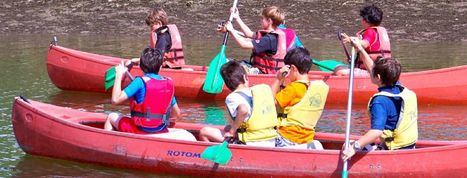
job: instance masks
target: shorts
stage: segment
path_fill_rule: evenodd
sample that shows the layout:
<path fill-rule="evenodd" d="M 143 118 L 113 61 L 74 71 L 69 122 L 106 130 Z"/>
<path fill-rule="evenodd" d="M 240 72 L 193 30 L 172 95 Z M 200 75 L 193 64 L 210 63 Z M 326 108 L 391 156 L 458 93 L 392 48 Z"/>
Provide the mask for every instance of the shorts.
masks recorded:
<path fill-rule="evenodd" d="M 275 141 L 276 143 L 275 139 L 270 139 L 272 140 L 258 141 L 250 142 L 246 142 L 245 145 L 251 146 L 266 147 L 275 147 Z"/>
<path fill-rule="evenodd" d="M 247 74 L 262 74 L 262 73 L 258 68 L 254 67 L 253 67 L 251 63 L 245 60 L 241 60 L 243 61 L 240 61 L 240 65 L 243 67 Z"/>
<path fill-rule="evenodd" d="M 318 140 L 314 140 L 308 143 L 300 144 L 293 142 L 283 137 L 279 134 L 277 138 L 275 140 L 275 146 L 278 147 L 290 148 L 297 149 L 311 149 L 320 150 L 324 150 L 323 146 L 322 145 Z"/>

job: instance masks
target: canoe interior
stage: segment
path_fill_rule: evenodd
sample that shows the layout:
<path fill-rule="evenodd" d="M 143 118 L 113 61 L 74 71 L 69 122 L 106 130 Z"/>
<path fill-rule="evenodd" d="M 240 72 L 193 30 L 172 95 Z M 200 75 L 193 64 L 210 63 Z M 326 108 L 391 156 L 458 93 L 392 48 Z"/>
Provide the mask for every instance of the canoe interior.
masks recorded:
<path fill-rule="evenodd" d="M 320 141 L 323 146 L 324 150 L 339 150 L 341 149 L 344 142 L 343 140 L 330 140 L 319 138 L 314 138 Z M 92 120 L 92 119 L 84 121 L 79 121 L 80 124 L 83 125 L 99 129 L 103 129 L 104 127 L 104 121 L 101 121 L 96 118 L 96 120 Z M 190 128 L 178 127 L 175 123 L 175 128 L 180 128 L 188 130 L 191 133 L 198 139 L 199 139 L 199 132 L 200 128 Z M 416 146 L 418 147 L 416 148 L 425 148 L 437 146 L 437 145 L 424 144 L 420 144 Z"/>

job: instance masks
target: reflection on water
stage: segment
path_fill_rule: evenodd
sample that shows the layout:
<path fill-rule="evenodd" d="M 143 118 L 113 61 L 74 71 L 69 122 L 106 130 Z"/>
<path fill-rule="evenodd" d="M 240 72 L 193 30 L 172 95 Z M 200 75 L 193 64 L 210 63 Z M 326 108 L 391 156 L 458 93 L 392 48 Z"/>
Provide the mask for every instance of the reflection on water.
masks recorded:
<path fill-rule="evenodd" d="M 11 169 L 12 177 L 16 177 L 20 178 L 27 177 L 136 177 L 154 177 L 154 175 L 149 175 L 148 173 L 139 171 L 122 169 L 100 166 L 69 161 L 29 155 L 24 155 L 18 162 L 15 167 Z M 181 178 L 184 176 L 161 175 L 157 175 L 156 178 L 167 178 L 172 177 Z"/>
<path fill-rule="evenodd" d="M 0 148 L 0 177 L 12 176 L 19 177 L 44 176 L 85 176 L 94 177 L 113 176 L 148 176 L 152 174 L 102 167 L 93 165 L 27 156 L 20 149 L 15 140 L 10 120 L 12 100 L 14 96 L 21 95 L 36 100 L 73 108 L 95 112 L 109 112 L 116 111 L 128 114 L 128 106 L 110 106 L 110 96 L 105 94 L 65 91 L 58 90 L 50 81 L 47 75 L 44 59 L 46 55 L 48 44 L 52 37 L 35 35 L 26 36 L 10 35 L 0 37 Z M 419 43 L 395 42 L 393 45 L 394 55 L 401 60 L 405 71 L 415 71 L 467 64 L 467 42 L 455 42 L 451 43 L 443 42 Z M 467 128 L 467 111 L 464 106 L 445 106 L 431 107 L 420 107 L 420 116 L 419 127 L 421 139 L 450 140 L 465 139 Z M 146 45 L 145 39 L 120 36 L 59 36 L 59 45 L 89 52 L 130 58 L 137 56 Z M 189 122 L 219 124 L 224 124 L 227 116 L 223 102 L 199 101 L 177 98 L 183 114 L 182 121 Z M 184 50 L 190 64 L 207 65 L 209 61 L 219 50 L 220 39 L 184 39 Z M 308 40 L 302 39 L 314 56 L 319 59 L 344 59 L 344 54 L 337 40 Z M 345 122 L 345 106 L 330 106 L 325 109 L 323 118 L 318 122 L 317 131 L 343 133 Z M 369 123 L 364 106 L 356 106 L 353 113 L 352 134 L 363 134 L 369 127 Z M 231 57 L 242 59 L 249 57 L 249 51 L 238 49 L 231 41 L 228 46 L 227 55 Z"/>

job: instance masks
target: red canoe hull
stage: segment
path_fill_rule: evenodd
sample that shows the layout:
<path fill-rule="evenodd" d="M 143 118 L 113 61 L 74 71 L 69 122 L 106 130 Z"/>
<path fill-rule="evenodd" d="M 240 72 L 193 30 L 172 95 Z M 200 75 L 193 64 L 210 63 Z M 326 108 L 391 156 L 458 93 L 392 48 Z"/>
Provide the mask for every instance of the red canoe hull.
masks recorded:
<path fill-rule="evenodd" d="M 339 152 L 344 136 L 339 134 L 318 133 L 315 138 L 322 142 L 326 150 L 298 150 L 278 148 L 268 148 L 252 147 L 241 145 L 230 145 L 233 156 L 231 161 L 226 165 L 217 165 L 199 158 L 199 154 L 211 143 L 188 141 L 178 141 L 104 130 L 93 125 L 104 123 L 106 115 L 99 113 L 90 113 L 33 101 L 28 103 L 17 97 L 13 103 L 12 122 L 15 136 L 19 145 L 26 153 L 30 154 L 84 162 L 95 163 L 110 166 L 143 170 L 160 173 L 181 174 L 194 176 L 241 177 L 339 177 L 342 167 L 339 161 Z M 349 169 L 349 176 L 368 177 L 458 177 L 465 174 L 467 167 L 467 141 L 420 141 L 416 144 L 420 149 L 397 151 L 379 151 L 356 155 L 351 161 Z M 191 130 L 194 134 L 204 125 L 184 123 L 178 123 L 174 126 Z"/>
<path fill-rule="evenodd" d="M 47 61 L 47 68 L 49 76 L 53 83 L 58 87 L 65 90 L 70 90 L 100 92 L 104 92 L 104 75 L 106 70 L 112 66 L 120 62 L 123 58 L 112 57 L 88 53 L 53 45 L 51 45 L 48 52 Z M 418 72 L 402 73 L 400 80 L 407 87 L 416 92 L 419 104 L 437 104 L 452 105 L 467 104 L 467 66 L 459 66 L 450 68 Z M 228 89 L 225 86 L 221 94 L 214 95 L 203 92 L 202 87 L 205 77 L 207 68 L 202 66 L 195 66 L 185 65 L 184 69 L 193 69 L 193 71 L 181 70 L 163 69 L 160 73 L 165 76 L 170 77 L 174 80 L 176 89 L 176 97 L 203 99 L 224 99 L 228 93 Z M 323 79 L 330 87 L 329 95 L 327 101 L 328 104 L 345 104 L 347 100 L 348 77 L 331 76 L 327 73 L 315 71 L 309 73 L 310 79 Z M 354 83 L 354 97 L 353 99 L 355 104 L 366 104 L 371 96 L 377 91 L 376 85 L 372 84 L 368 77 L 356 77 Z M 275 78 L 275 75 L 249 75 L 249 81 L 251 85 L 262 83 L 272 84 Z M 134 76 L 143 74 L 137 66 L 131 72 Z"/>

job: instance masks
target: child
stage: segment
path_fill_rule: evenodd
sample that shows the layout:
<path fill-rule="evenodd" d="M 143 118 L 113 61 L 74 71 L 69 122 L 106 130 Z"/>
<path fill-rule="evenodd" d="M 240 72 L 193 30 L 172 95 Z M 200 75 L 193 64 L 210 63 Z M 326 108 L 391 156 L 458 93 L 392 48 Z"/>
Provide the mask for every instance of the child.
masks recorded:
<path fill-rule="evenodd" d="M 218 129 L 210 127 L 204 127 L 200 132 L 200 140 L 203 141 L 222 142 L 225 138 L 234 137 L 238 143 L 249 145 L 269 147 L 274 147 L 277 134 L 275 127 L 278 123 L 277 116 L 275 112 L 275 108 L 272 94 L 268 85 L 257 85 L 250 88 L 248 82 L 247 75 L 243 67 L 237 62 L 233 60 L 228 62 L 221 67 L 221 75 L 226 85 L 232 92 L 227 97 L 225 101 L 231 117 L 228 120 L 229 125 L 227 125 L 223 132 Z"/>
<path fill-rule="evenodd" d="M 391 53 L 389 37 L 385 28 L 380 26 L 381 22 L 383 18 L 383 13 L 380 8 L 379 8 L 373 4 L 372 5 L 366 6 L 360 10 L 360 16 L 362 17 L 361 24 L 364 29 L 357 33 L 357 37 L 363 37 L 357 41 L 362 45 L 365 50 L 370 56 L 370 57 L 374 62 L 378 57 L 391 58 Z M 359 56 L 357 63 L 356 76 L 369 76 L 363 63 L 363 57 Z M 349 68 L 338 67 L 335 71 L 335 75 L 349 75 Z M 343 33 L 344 42 L 350 42 L 350 37 Z"/>
<path fill-rule="evenodd" d="M 325 104 L 329 88 L 322 80 L 312 81 L 309 80 L 308 73 L 312 65 L 311 58 L 308 51 L 304 48 L 295 48 L 288 52 L 284 59 L 285 65 L 277 74 L 277 78 L 273 84 L 272 89 L 275 96 L 276 103 L 281 109 L 280 113 L 278 114 L 281 122 L 277 130 L 279 135 L 276 141 L 276 147 L 308 148 L 308 145 L 314 141 L 315 125 L 320 118 Z M 281 87 L 287 77 L 291 82 L 287 86 Z M 318 141 L 312 144 L 318 144 Z"/>
<path fill-rule="evenodd" d="M 149 13 L 145 21 L 149 27 L 150 33 L 150 48 L 154 48 L 160 50 L 164 55 L 164 60 L 163 67 L 174 68 L 178 69 L 185 64 L 184 60 L 184 56 L 182 47 L 180 33 L 179 35 L 178 28 L 174 25 L 168 25 L 168 17 L 166 13 L 163 9 L 159 7 L 154 7 Z M 135 58 L 130 61 L 138 64 L 139 58 Z"/>
<path fill-rule="evenodd" d="M 379 87 L 378 92 L 370 99 L 368 107 L 371 121 L 371 128 L 366 134 L 356 141 L 350 144 L 349 148 L 343 150 L 342 158 L 344 161 L 350 158 L 358 151 L 367 145 L 375 143 L 379 140 L 381 142 L 377 149 L 382 150 L 413 149 L 418 138 L 417 119 L 417 99 L 415 94 L 407 88 L 400 85 L 398 81 L 401 71 L 401 65 L 397 60 L 390 58 L 379 58 L 374 62 L 364 48 L 358 39 L 352 37 L 351 40 L 358 50 L 363 59 L 364 64 L 370 74 L 372 82 Z"/>
<path fill-rule="evenodd" d="M 120 131 L 138 134 L 155 134 L 152 136 L 159 137 L 179 139 L 196 140 L 192 134 L 182 129 L 168 129 L 169 120 L 180 118 L 180 110 L 174 97 L 174 86 L 172 80 L 158 75 L 158 73 L 162 65 L 163 55 L 158 49 L 146 48 L 143 52 L 140 61 L 140 67 L 144 73 L 144 77 L 138 77 L 133 81 L 123 90 L 121 90 L 121 82 L 126 69 L 122 64 L 117 65 L 116 70 L 115 82 L 112 92 L 112 104 L 119 104 L 130 98 L 131 117 L 122 117 L 115 113 L 109 114 L 105 124 L 105 130 L 112 130 L 115 128 Z"/>
<path fill-rule="evenodd" d="M 234 18 L 237 22 L 245 36 L 243 37 L 237 33 L 230 22 L 227 22 L 225 26 L 227 31 L 230 33 L 241 48 L 252 50 L 252 55 L 249 64 L 257 70 L 253 69 L 248 73 L 252 73 L 275 74 L 283 65 L 283 59 L 286 53 L 287 47 L 285 33 L 278 26 L 284 22 L 284 14 L 282 10 L 275 6 L 271 6 L 266 8 L 262 11 L 260 25 L 261 23 L 261 30 L 254 32 L 244 23 L 240 17 L 237 9 L 234 9 Z M 260 72 L 250 72 L 253 71 L 259 71 Z"/>

